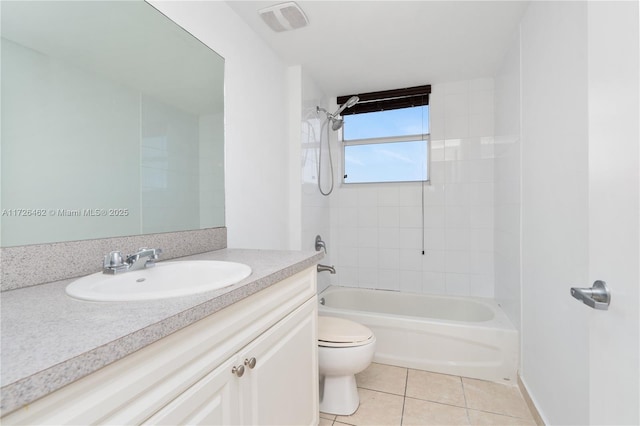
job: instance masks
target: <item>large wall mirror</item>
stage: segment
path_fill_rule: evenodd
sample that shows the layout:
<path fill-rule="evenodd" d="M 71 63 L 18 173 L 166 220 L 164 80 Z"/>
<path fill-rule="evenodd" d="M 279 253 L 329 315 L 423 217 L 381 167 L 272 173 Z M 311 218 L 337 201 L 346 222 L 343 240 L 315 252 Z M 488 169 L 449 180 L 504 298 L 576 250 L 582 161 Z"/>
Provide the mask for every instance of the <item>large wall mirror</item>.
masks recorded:
<path fill-rule="evenodd" d="M 224 226 L 224 176 L 223 87 L 224 59 L 144 1 L 3 1 L 1 6 L 1 142 L 0 242 L 3 247 L 197 229 Z"/>

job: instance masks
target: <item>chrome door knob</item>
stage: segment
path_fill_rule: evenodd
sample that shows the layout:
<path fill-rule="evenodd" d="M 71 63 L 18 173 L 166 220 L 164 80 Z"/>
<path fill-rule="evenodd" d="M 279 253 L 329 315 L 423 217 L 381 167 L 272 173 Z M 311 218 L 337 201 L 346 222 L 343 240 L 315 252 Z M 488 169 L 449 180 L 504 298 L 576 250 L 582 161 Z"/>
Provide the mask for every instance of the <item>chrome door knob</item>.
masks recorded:
<path fill-rule="evenodd" d="M 244 365 L 248 366 L 251 370 L 252 369 L 256 366 L 256 362 L 257 362 L 255 357 L 252 357 L 252 358 L 244 360 Z"/>
<path fill-rule="evenodd" d="M 570 290 L 571 295 L 576 299 L 581 301 L 592 308 L 600 310 L 608 310 L 611 300 L 611 293 L 605 282 L 600 280 L 596 280 L 591 288 L 580 288 L 572 287 Z"/>

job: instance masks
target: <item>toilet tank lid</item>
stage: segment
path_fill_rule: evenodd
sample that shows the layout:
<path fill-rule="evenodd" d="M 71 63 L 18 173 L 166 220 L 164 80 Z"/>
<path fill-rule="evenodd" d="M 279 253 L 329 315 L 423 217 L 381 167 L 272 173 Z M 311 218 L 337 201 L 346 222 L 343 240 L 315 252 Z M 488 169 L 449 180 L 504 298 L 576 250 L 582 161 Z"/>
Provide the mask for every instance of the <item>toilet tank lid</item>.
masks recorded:
<path fill-rule="evenodd" d="M 362 342 L 370 339 L 373 335 L 372 331 L 365 326 L 356 322 L 350 320 L 328 316 L 318 316 L 318 340 L 321 342 L 346 343 L 353 343 Z"/>

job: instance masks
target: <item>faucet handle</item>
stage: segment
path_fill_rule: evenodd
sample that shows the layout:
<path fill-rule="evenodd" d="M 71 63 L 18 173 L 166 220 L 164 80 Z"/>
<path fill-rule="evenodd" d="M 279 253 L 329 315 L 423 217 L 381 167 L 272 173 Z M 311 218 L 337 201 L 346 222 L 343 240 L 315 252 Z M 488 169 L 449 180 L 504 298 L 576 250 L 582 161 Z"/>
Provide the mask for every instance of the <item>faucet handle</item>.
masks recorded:
<path fill-rule="evenodd" d="M 113 251 L 106 255 L 105 255 L 103 263 L 104 268 L 113 268 L 122 266 L 124 264 L 124 260 L 121 252 L 119 251 Z"/>
<path fill-rule="evenodd" d="M 317 235 L 315 241 L 315 250 L 317 251 L 321 251 L 319 250 L 324 249 L 325 255 L 327 252 L 326 245 L 324 241 L 322 239 L 320 235 Z"/>

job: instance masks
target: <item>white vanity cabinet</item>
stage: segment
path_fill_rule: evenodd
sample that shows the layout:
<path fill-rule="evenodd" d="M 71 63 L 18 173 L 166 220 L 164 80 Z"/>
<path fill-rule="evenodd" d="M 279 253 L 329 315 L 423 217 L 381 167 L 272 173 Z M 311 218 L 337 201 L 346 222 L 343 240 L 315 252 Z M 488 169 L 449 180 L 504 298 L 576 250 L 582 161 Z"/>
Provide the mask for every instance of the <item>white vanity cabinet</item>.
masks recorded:
<path fill-rule="evenodd" d="M 273 425 L 292 425 L 313 424 L 317 422 L 317 385 L 308 385 L 317 382 L 315 352 L 310 358 L 309 343 L 315 338 L 317 301 L 313 298 L 252 342 L 153 416 L 145 423 L 163 425 L 201 425 L 222 424 Z"/>
<path fill-rule="evenodd" d="M 316 268 L 309 268 L 197 322 L 31 404 L 2 418 L 2 424 L 163 424 L 167 425 L 196 424 L 304 425 L 318 423 L 317 322 Z"/>

